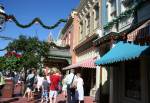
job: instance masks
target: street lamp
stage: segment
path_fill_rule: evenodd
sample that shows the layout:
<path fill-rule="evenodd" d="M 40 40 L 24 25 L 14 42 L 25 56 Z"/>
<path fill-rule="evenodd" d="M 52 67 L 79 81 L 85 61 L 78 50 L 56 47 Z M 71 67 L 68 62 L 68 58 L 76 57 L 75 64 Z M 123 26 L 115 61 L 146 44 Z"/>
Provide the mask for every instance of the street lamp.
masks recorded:
<path fill-rule="evenodd" d="M 2 4 L 0 4 L 0 29 L 1 31 L 4 27 L 4 23 L 5 25 L 7 15 L 5 13 L 4 8 Z"/>

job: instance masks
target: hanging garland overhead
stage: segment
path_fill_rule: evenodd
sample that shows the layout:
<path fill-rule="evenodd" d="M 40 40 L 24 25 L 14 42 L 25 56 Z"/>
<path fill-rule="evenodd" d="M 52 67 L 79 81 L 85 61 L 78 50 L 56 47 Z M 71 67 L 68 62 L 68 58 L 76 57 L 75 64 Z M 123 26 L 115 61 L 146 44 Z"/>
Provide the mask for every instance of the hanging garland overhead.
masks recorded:
<path fill-rule="evenodd" d="M 14 38 L 3 36 L 0 35 L 0 39 L 7 40 L 16 40 Z"/>
<path fill-rule="evenodd" d="M 8 50 L 7 49 L 7 47 L 6 47 L 2 49 L 0 49 L 0 51 Z"/>
<path fill-rule="evenodd" d="M 54 25 L 50 26 L 45 25 L 42 21 L 38 18 L 33 19 L 30 23 L 26 24 L 22 24 L 18 22 L 15 16 L 11 15 L 7 15 L 3 13 L 0 14 L 2 14 L 6 17 L 6 21 L 10 20 L 14 21 L 14 23 L 18 26 L 22 28 L 27 28 L 32 26 L 33 24 L 38 23 L 44 28 L 47 29 L 53 29 L 57 27 L 58 25 L 59 27 L 59 24 L 63 22 L 67 22 L 67 20 L 63 19 L 58 20 Z"/>

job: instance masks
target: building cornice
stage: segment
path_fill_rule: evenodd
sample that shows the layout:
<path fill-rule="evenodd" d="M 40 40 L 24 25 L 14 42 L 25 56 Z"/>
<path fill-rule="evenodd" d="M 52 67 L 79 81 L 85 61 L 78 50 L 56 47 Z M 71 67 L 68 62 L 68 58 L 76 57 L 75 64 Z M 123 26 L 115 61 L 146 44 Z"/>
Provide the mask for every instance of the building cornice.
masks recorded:
<path fill-rule="evenodd" d="M 62 35 L 65 34 L 66 30 L 69 28 L 73 21 L 73 18 L 70 16 L 68 20 L 67 21 L 67 22 L 61 32 Z"/>
<path fill-rule="evenodd" d="M 79 44 L 74 48 L 75 53 L 78 54 L 80 52 L 82 52 L 89 48 L 91 48 L 93 45 L 93 41 L 97 39 L 98 38 L 98 34 L 93 34 L 93 35 L 89 37 L 88 35 L 86 39 L 87 40 L 85 40 Z M 80 50 L 81 49 L 83 50 Z"/>
<path fill-rule="evenodd" d="M 48 46 L 52 47 L 56 47 L 58 49 L 70 49 L 70 46 L 68 45 L 64 46 L 60 46 L 56 44 L 53 42 L 52 42 L 48 44 L 50 45 Z"/>
<path fill-rule="evenodd" d="M 91 5 L 91 4 L 95 3 L 90 0 L 82 0 L 77 8 L 77 12 L 80 13 L 82 9 L 84 9 L 85 6 L 90 7 Z"/>

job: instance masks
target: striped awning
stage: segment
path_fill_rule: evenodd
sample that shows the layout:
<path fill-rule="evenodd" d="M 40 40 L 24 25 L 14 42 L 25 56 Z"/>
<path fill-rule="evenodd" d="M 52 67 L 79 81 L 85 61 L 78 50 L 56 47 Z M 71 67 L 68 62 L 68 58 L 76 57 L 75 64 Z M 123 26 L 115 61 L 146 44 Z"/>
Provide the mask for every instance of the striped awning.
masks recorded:
<path fill-rule="evenodd" d="M 133 41 L 140 42 L 141 41 L 150 42 L 150 38 L 149 40 L 150 36 L 150 20 L 147 21 L 143 24 L 127 35 L 127 41 Z"/>
<path fill-rule="evenodd" d="M 92 57 L 94 58 L 90 58 L 79 63 L 73 64 L 68 66 L 62 69 L 65 70 L 77 68 L 80 68 L 78 67 L 83 68 L 96 68 L 95 62 L 97 57 Z"/>
<path fill-rule="evenodd" d="M 146 56 L 150 55 L 150 46 L 142 45 L 138 45 L 131 43 L 125 42 L 119 41 L 121 42 L 118 42 L 114 48 L 113 48 L 108 52 L 101 58 L 97 60 L 96 59 L 96 63 L 95 61 L 96 65 L 105 65 L 119 62 L 131 60 L 138 58 L 142 56 Z"/>

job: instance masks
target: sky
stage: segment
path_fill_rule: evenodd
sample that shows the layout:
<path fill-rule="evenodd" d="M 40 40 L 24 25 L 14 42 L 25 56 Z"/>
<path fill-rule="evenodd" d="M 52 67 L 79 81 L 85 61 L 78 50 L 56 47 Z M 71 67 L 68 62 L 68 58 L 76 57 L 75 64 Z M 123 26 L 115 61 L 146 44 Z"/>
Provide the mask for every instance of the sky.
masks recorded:
<path fill-rule="evenodd" d="M 0 2 L 4 7 L 5 8 L 4 10 L 7 15 L 14 15 L 18 21 L 22 24 L 27 24 L 37 17 L 40 18 L 43 23 L 50 26 L 55 24 L 59 19 L 67 19 L 73 9 L 75 9 L 78 5 L 80 0 L 0 0 Z M 64 23 L 58 26 L 57 28 L 49 30 L 47 29 L 42 28 L 39 24 L 35 24 L 28 28 L 23 29 L 15 25 L 15 23 L 11 21 L 7 21 L 0 32 L 0 36 L 4 36 L 9 37 L 16 39 L 17 39 L 19 35 L 34 36 L 38 37 L 41 40 L 47 40 L 48 34 L 52 33 L 51 34 L 54 39 L 57 39 L 59 33 L 62 28 L 63 28 L 64 24 Z M 10 41 L 11 40 L 5 40 L 0 38 L 0 49 L 2 49 L 6 47 Z M 5 55 L 3 54 L 7 51 L 0 51 L 0 56 Z"/>

